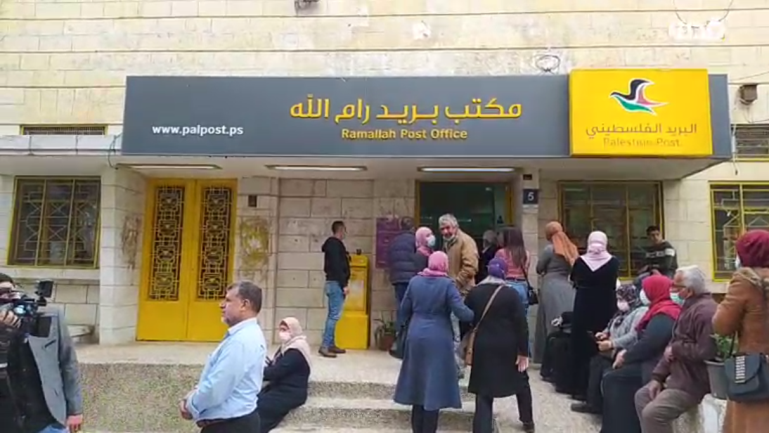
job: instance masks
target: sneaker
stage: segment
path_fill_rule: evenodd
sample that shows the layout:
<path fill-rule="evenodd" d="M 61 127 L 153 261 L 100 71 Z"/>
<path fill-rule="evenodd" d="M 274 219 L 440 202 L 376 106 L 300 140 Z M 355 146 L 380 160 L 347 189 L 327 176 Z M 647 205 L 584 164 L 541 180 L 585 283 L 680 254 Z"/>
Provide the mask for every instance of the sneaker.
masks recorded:
<path fill-rule="evenodd" d="M 346 352 L 346 350 L 338 347 L 336 346 L 332 346 L 328 349 L 330 353 L 337 354 L 345 354 Z"/>
<path fill-rule="evenodd" d="M 330 349 L 326 348 L 320 348 L 318 353 L 322 356 L 328 358 L 335 358 L 337 357 L 336 353 L 332 352 Z"/>
<path fill-rule="evenodd" d="M 527 433 L 535 433 L 535 425 L 532 421 L 531 423 L 523 423 L 523 431 Z"/>
<path fill-rule="evenodd" d="M 601 411 L 595 408 L 591 405 L 587 403 L 575 403 L 570 406 L 571 411 L 579 413 L 592 414 L 596 414 L 596 415 L 601 413 Z"/>

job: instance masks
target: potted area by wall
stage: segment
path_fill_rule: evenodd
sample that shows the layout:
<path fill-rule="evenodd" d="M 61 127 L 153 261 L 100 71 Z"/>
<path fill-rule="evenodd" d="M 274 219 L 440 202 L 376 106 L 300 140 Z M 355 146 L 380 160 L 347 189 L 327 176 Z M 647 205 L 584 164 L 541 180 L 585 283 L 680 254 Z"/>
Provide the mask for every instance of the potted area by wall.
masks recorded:
<path fill-rule="evenodd" d="M 716 358 L 710 361 L 706 361 L 710 385 L 711 393 L 715 399 L 727 400 L 727 377 L 724 368 L 724 361 L 730 356 L 733 349 L 737 344 L 736 337 L 712 335 L 716 342 L 717 350 Z"/>

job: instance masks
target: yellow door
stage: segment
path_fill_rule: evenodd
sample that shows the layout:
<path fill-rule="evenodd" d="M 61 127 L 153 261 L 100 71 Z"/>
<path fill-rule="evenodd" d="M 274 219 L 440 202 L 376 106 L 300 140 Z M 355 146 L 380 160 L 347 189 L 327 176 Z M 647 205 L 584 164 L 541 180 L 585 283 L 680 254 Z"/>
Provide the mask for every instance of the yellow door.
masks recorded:
<path fill-rule="evenodd" d="M 142 263 L 142 285 L 137 332 L 137 340 L 162 341 L 220 341 L 227 327 L 221 321 L 219 305 L 231 280 L 234 257 L 234 233 L 236 218 L 236 182 L 228 180 L 153 180 L 149 184 L 144 235 L 144 251 Z"/>

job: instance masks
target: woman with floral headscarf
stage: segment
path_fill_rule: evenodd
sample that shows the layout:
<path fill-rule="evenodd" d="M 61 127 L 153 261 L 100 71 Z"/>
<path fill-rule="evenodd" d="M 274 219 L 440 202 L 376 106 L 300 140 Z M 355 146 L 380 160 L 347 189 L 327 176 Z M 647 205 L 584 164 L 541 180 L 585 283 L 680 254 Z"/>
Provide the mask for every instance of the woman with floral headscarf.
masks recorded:
<path fill-rule="evenodd" d="M 639 292 L 636 286 L 632 284 L 621 285 L 616 291 L 617 305 L 617 311 L 604 331 L 594 334 L 599 353 L 592 358 L 590 364 L 590 374 L 588 384 L 587 401 L 572 404 L 571 410 L 575 412 L 601 414 L 603 403 L 601 387 L 602 379 L 605 372 L 611 368 L 616 354 L 620 351 L 630 348 L 638 339 L 636 327 L 648 310 L 647 306 L 643 305 L 639 297 Z"/>
<path fill-rule="evenodd" d="M 608 240 L 606 234 L 596 230 L 589 235 L 586 254 L 579 257 L 574 263 L 571 274 L 571 280 L 576 290 L 573 313 L 571 338 L 572 360 L 572 386 L 571 393 L 575 399 L 584 401 L 586 397 L 590 359 L 598 352 L 594 338 L 595 333 L 603 331 L 616 311 L 616 297 L 615 293 L 619 270 L 619 261 L 607 251 Z"/>
<path fill-rule="evenodd" d="M 312 363 L 310 355 L 310 348 L 301 326 L 299 320 L 293 317 L 286 317 L 279 323 L 278 334 L 281 345 L 273 358 L 264 369 L 264 379 L 267 383 L 259 393 L 257 409 L 260 416 L 260 433 L 267 433 L 276 427 L 290 411 L 302 406 L 307 401 L 308 389 L 308 384 Z"/>
<path fill-rule="evenodd" d="M 448 255 L 439 251 L 431 254 L 428 261 L 428 267 L 411 279 L 398 314 L 406 320 L 408 325 L 402 362 L 394 397 L 396 403 L 412 406 L 411 419 L 413 432 L 433 433 L 437 431 L 440 410 L 446 408 L 462 408 L 454 356 L 454 338 L 451 320 L 452 313 L 463 321 L 471 321 L 474 313 L 465 305 L 453 280 L 448 275 Z"/>
<path fill-rule="evenodd" d="M 769 353 L 769 232 L 762 230 L 752 230 L 740 237 L 736 243 L 737 256 L 735 266 L 736 270 L 729 285 L 725 298 L 719 305 L 713 320 L 713 329 L 716 334 L 724 336 L 736 336 L 738 341 L 735 353 Z M 744 403 L 728 401 L 724 423 L 723 433 L 742 433 L 765 432 L 769 423 L 769 400 Z"/>

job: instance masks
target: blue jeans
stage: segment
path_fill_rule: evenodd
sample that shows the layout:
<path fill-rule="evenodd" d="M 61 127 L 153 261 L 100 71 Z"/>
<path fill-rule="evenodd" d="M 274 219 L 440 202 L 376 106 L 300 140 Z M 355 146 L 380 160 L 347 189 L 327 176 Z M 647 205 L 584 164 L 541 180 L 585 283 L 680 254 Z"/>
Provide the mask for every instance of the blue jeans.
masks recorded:
<path fill-rule="evenodd" d="M 335 281 L 327 281 L 324 288 L 328 302 L 328 313 L 322 340 L 322 348 L 327 349 L 331 347 L 335 347 L 335 333 L 337 323 L 341 317 L 345 298 L 341 285 Z"/>
<path fill-rule="evenodd" d="M 69 430 L 65 427 L 63 427 L 58 424 L 52 424 L 47 427 L 39 432 L 40 433 L 68 433 Z"/>
<path fill-rule="evenodd" d="M 517 280 L 506 280 L 507 286 L 514 289 L 518 294 L 521 300 L 524 304 L 524 313 L 527 321 L 528 319 L 529 302 L 528 295 L 528 285 L 525 281 Z M 531 357 L 531 352 L 529 347 L 529 357 Z"/>
<path fill-rule="evenodd" d="M 393 285 L 397 304 L 396 305 L 396 328 L 399 332 L 401 328 L 406 319 L 401 317 L 397 312 L 400 310 L 400 306 L 405 295 L 406 291 L 408 287 L 408 283 L 395 283 Z"/>

